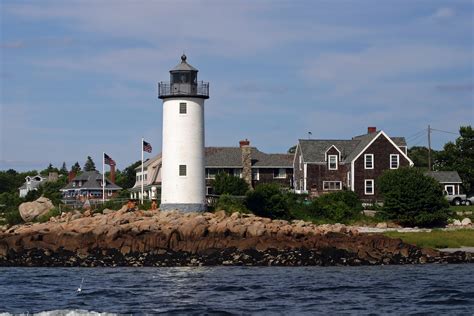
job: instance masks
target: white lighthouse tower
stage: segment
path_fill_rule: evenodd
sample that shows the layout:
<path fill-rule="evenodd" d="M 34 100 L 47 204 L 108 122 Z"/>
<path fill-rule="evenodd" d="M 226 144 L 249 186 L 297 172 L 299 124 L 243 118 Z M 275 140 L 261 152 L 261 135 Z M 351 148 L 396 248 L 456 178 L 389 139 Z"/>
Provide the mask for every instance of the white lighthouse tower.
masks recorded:
<path fill-rule="evenodd" d="M 158 97 L 163 100 L 162 176 L 161 210 L 202 211 L 206 209 L 205 187 L 204 126 L 204 100 L 209 98 L 209 83 L 196 81 L 198 70 L 186 62 L 186 57 L 183 53 L 180 63 L 170 71 L 170 82 L 162 82 L 158 84 Z"/>

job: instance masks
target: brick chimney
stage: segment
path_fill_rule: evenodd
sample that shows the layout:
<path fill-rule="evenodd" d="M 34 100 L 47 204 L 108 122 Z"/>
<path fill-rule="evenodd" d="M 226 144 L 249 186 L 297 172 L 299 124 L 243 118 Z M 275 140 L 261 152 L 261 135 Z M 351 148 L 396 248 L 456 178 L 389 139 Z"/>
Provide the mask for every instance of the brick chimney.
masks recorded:
<path fill-rule="evenodd" d="M 376 131 L 376 127 L 368 127 L 368 131 L 367 132 L 368 134 L 375 133 L 376 133 L 377 129 Z"/>
<path fill-rule="evenodd" d="M 252 188 L 252 180 L 251 159 L 251 150 L 250 143 L 247 138 L 246 140 L 241 140 L 239 143 L 241 149 L 242 161 L 243 170 L 242 171 L 242 177 L 244 180 L 249 186 L 249 188 Z"/>
<path fill-rule="evenodd" d="M 76 173 L 74 171 L 70 171 L 68 174 L 67 180 L 69 184 L 76 176 Z"/>
<path fill-rule="evenodd" d="M 110 165 L 110 177 L 109 175 L 111 183 L 114 183 L 115 185 L 115 164 L 111 164 L 113 165 Z"/>

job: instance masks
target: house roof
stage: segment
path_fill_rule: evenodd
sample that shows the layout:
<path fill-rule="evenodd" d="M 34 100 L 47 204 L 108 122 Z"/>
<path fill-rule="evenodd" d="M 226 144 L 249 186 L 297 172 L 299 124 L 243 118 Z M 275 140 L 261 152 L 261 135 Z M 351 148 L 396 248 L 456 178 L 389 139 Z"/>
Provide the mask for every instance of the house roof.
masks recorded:
<path fill-rule="evenodd" d="M 143 164 L 144 170 L 149 166 L 158 160 L 161 159 L 161 153 L 157 155 L 156 156 L 145 160 Z M 141 164 L 134 169 L 134 170 L 139 171 L 141 171 Z"/>
<path fill-rule="evenodd" d="M 242 167 L 242 153 L 240 147 L 205 147 L 205 167 Z M 293 161 L 293 154 L 269 154 L 259 151 L 256 147 L 251 147 L 251 151 L 252 167 L 284 167 L 291 168 Z"/>
<path fill-rule="evenodd" d="M 93 171 L 87 171 L 77 176 L 61 190 L 76 189 L 86 190 L 91 189 L 102 189 L 100 182 L 102 179 L 102 174 L 95 170 Z M 121 188 L 106 178 L 106 190 L 120 190 Z M 72 186 L 74 181 L 86 181 L 80 187 L 76 186 Z"/>
<path fill-rule="evenodd" d="M 429 172 L 426 172 L 425 174 L 432 177 L 441 183 L 462 183 L 462 181 L 457 171 L 433 171 Z"/>
<path fill-rule="evenodd" d="M 352 138 L 351 140 L 317 140 L 319 139 L 312 140 L 300 139 L 299 142 L 300 147 L 303 154 L 303 158 L 305 162 L 316 163 L 321 162 L 325 162 L 325 153 L 331 146 L 335 146 L 341 153 L 341 158 L 343 162 L 350 162 L 375 138 L 382 132 L 376 132 L 357 136 Z M 404 137 L 391 137 L 391 140 L 398 146 L 406 146 L 406 142 Z"/>

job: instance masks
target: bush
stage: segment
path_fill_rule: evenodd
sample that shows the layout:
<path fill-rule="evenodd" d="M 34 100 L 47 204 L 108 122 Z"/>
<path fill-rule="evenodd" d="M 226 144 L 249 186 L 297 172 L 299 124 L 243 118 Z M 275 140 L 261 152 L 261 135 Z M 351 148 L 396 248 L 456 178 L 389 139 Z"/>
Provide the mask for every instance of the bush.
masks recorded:
<path fill-rule="evenodd" d="M 102 204 L 97 204 L 97 205 L 94 210 L 94 213 L 103 213 L 104 208 L 105 209 L 118 210 L 122 207 L 124 203 L 122 202 L 118 202 L 113 200 L 109 200 Z"/>
<path fill-rule="evenodd" d="M 255 190 L 248 192 L 246 196 L 245 205 L 251 212 L 258 216 L 267 217 L 274 219 L 289 219 L 288 205 L 286 197 L 281 191 L 280 185 L 274 184 L 261 184 L 256 186 Z"/>
<path fill-rule="evenodd" d="M 421 171 L 410 168 L 403 168 L 395 170 L 388 170 L 379 178 L 378 185 L 380 192 L 385 200 L 381 212 L 386 219 L 395 221 L 403 225 L 410 226 L 414 226 L 431 227 L 441 225 L 445 225 L 450 214 L 448 201 L 444 198 L 441 185 L 434 179 L 424 175 Z"/>
<path fill-rule="evenodd" d="M 228 213 L 238 212 L 241 213 L 249 213 L 249 210 L 245 207 L 244 202 L 242 199 L 235 198 L 228 194 L 224 194 L 219 197 L 219 198 L 215 207 L 215 210 L 225 210 L 227 214 Z"/>
<path fill-rule="evenodd" d="M 56 208 L 53 208 L 45 214 L 38 217 L 36 221 L 42 223 L 48 222 L 51 217 L 55 217 L 61 215 L 61 214 L 60 210 Z"/>
<path fill-rule="evenodd" d="M 226 194 L 237 196 L 244 196 L 249 189 L 248 184 L 243 179 L 238 177 L 232 176 L 224 172 L 220 172 L 222 173 L 218 173 L 212 183 L 214 190 L 215 194 L 219 195 Z"/>
<path fill-rule="evenodd" d="M 23 219 L 22 219 L 18 209 L 14 210 L 4 213 L 5 220 L 8 225 L 15 225 L 23 223 Z"/>
<path fill-rule="evenodd" d="M 319 208 L 319 211 L 322 217 L 335 221 L 340 222 L 346 222 L 353 219 L 360 217 L 361 213 L 363 209 L 362 205 L 356 193 L 352 191 L 342 191 L 338 192 L 332 193 L 322 195 L 314 201 L 315 208 Z"/>

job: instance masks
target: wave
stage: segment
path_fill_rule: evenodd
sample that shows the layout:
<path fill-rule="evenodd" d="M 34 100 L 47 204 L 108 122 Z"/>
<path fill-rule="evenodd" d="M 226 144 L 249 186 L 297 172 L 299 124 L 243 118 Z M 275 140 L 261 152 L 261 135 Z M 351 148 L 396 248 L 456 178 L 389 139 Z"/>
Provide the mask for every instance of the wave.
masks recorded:
<path fill-rule="evenodd" d="M 23 316 L 35 315 L 36 316 L 107 316 L 118 315 L 118 314 L 103 312 L 99 312 L 83 310 L 75 309 L 77 310 L 57 310 L 45 311 L 37 313 L 33 313 L 33 314 L 27 312 L 19 314 L 1 313 L 0 312 L 0 316 L 20 315 Z"/>

